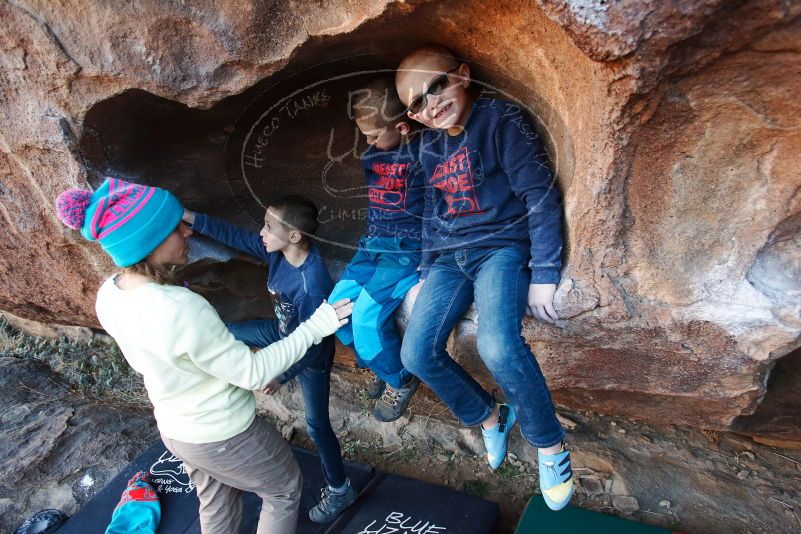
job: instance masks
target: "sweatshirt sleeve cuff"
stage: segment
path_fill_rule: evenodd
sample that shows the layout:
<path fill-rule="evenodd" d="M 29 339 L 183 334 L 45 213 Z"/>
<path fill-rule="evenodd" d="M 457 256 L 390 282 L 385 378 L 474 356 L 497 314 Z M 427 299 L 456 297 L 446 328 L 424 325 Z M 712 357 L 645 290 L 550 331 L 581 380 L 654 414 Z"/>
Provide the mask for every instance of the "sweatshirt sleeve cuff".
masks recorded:
<path fill-rule="evenodd" d="M 559 284 L 561 278 L 560 269 L 544 268 L 536 268 L 532 269 L 531 280 L 530 284 Z"/>
<path fill-rule="evenodd" d="M 335 333 L 340 328 L 339 319 L 336 312 L 333 307 L 327 303 L 323 303 L 317 309 L 309 318 L 305 323 L 308 324 L 315 339 L 315 344 L 320 343 L 322 339 Z"/>
<path fill-rule="evenodd" d="M 205 234 L 206 228 L 206 223 L 207 217 L 203 214 L 199 213 L 195 213 L 195 218 L 194 222 L 191 227 L 193 231 L 197 232 L 201 234 Z"/>

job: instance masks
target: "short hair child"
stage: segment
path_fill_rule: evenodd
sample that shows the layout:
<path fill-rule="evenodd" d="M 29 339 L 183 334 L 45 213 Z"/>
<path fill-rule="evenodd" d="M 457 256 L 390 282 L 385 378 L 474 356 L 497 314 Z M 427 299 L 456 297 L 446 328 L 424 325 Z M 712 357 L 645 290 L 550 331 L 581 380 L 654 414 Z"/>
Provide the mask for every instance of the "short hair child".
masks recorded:
<path fill-rule="evenodd" d="M 280 212 L 280 221 L 287 229 L 294 228 L 300 231 L 305 241 L 309 240 L 316 232 L 319 226 L 319 213 L 317 207 L 312 201 L 305 197 L 300 195 L 288 195 L 279 198 L 271 202 L 268 207 Z"/>
<path fill-rule="evenodd" d="M 378 399 L 373 412 L 375 419 L 384 422 L 394 421 L 402 415 L 420 382 L 403 367 L 400 358 L 401 339 L 395 327 L 392 315 L 409 290 L 419 283 L 418 267 L 421 260 L 423 200 L 423 175 L 417 156 L 419 144 L 415 126 L 405 115 L 391 77 L 380 77 L 352 93 L 351 115 L 370 146 L 361 158 L 367 187 L 368 211 L 367 233 L 360 238 L 357 251 L 328 299 L 349 298 L 355 302 L 351 322 L 338 331 L 340 341 L 354 350 L 360 366 L 370 368 L 377 377 L 368 388 L 368 397 Z"/>
<path fill-rule="evenodd" d="M 333 283 L 321 256 L 311 239 L 318 227 L 318 210 L 312 201 L 300 195 L 288 195 L 269 203 L 264 216 L 264 226 L 258 235 L 226 222 L 206 215 L 185 211 L 184 220 L 192 225 L 194 231 L 211 237 L 237 250 L 261 259 L 268 265 L 267 289 L 274 299 L 276 320 L 253 320 L 227 324 L 228 328 L 235 338 L 252 347 L 264 347 L 286 337 L 320 305 L 332 289 Z M 297 376 L 303 392 L 308 433 L 318 450 L 326 482 L 321 502 L 309 511 L 309 518 L 318 523 L 331 522 L 356 499 L 356 492 L 345 475 L 339 442 L 331 426 L 328 409 L 331 371 L 335 348 L 333 335 L 309 349 L 304 357 L 283 374 L 263 389 L 265 393 L 272 394 L 288 381 Z"/>

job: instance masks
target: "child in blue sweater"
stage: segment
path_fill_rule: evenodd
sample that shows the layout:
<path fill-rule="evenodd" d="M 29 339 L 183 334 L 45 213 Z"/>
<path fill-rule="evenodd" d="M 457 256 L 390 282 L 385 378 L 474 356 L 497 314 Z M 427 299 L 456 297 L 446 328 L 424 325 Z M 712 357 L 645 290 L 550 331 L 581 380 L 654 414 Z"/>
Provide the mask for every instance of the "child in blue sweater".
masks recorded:
<path fill-rule="evenodd" d="M 228 328 L 236 339 L 252 347 L 265 347 L 287 336 L 313 313 L 331 291 L 333 283 L 318 250 L 309 240 L 318 228 L 318 210 L 312 202 L 301 196 L 288 196 L 269 204 L 264 217 L 264 226 L 259 234 L 252 233 L 231 224 L 203 214 L 185 211 L 183 219 L 197 232 L 217 240 L 235 249 L 260 259 L 268 265 L 267 288 L 274 300 L 276 320 L 254 320 L 228 324 Z M 330 374 L 334 355 L 334 337 L 329 335 L 321 344 L 312 347 L 300 360 L 281 376 L 269 383 L 263 391 L 272 395 L 285 383 L 295 377 L 299 379 L 304 399 L 308 434 L 318 450 L 327 484 L 320 503 L 309 511 L 309 518 L 318 523 L 329 523 L 356 499 L 356 492 L 345 475 L 339 442 L 331 426 L 329 415 Z"/>
<path fill-rule="evenodd" d="M 425 230 L 439 256 L 427 253 L 421 267 L 423 280 L 404 340 L 401 355 L 403 364 L 436 392 L 464 425 L 481 425 L 490 466 L 497 469 L 505 457 L 508 434 L 519 419 L 523 437 L 538 449 L 540 486 L 547 505 L 556 510 L 565 506 L 574 492 L 569 452 L 563 448 L 564 432 L 556 418 L 550 393 L 536 360 L 521 334 L 522 320 L 526 311 L 543 321 L 552 322 L 556 317 L 552 302 L 561 271 L 562 223 L 560 198 L 549 161 L 527 114 L 506 100 L 473 97 L 469 91 L 470 66 L 457 60 L 450 51 L 441 47 L 424 47 L 409 54 L 397 69 L 396 87 L 409 117 L 430 128 L 421 134 L 421 159 L 427 179 Z M 479 313 L 477 341 L 479 354 L 510 403 L 499 405 L 445 350 L 449 333 L 474 300 Z"/>
<path fill-rule="evenodd" d="M 368 396 L 379 399 L 373 412 L 375 419 L 384 422 L 396 420 L 402 415 L 420 382 L 403 367 L 400 358 L 401 340 L 393 321 L 393 313 L 409 290 L 418 283 L 422 232 L 423 193 L 424 189 L 422 169 L 417 158 L 419 139 L 405 115 L 391 78 L 378 78 L 363 89 L 356 91 L 352 113 L 357 126 L 366 137 L 369 147 L 361 158 L 366 179 L 368 203 L 368 233 L 361 237 L 355 254 L 329 298 L 332 303 L 346 297 L 355 302 L 351 321 L 336 333 L 340 341 L 353 349 L 361 366 L 370 368 L 379 379 L 368 392 Z"/>

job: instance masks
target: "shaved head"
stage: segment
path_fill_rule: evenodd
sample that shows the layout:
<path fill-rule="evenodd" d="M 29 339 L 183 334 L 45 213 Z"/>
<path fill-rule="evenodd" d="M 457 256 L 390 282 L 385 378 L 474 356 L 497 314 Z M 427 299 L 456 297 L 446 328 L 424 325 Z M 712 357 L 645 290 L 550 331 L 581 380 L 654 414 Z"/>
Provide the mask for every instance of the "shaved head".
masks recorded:
<path fill-rule="evenodd" d="M 397 68 L 395 82 L 399 92 L 399 97 L 404 104 L 408 105 L 412 97 L 412 94 L 400 94 L 401 87 L 403 87 L 410 76 L 416 72 L 437 73 L 449 70 L 459 65 L 460 61 L 450 50 L 442 46 L 436 45 L 428 45 L 416 49 L 406 56 Z"/>
<path fill-rule="evenodd" d="M 404 58 L 397 69 L 395 81 L 398 96 L 406 109 L 406 116 L 430 128 L 444 129 L 453 135 L 464 125 L 472 109 L 473 98 L 468 91 L 470 84 L 470 69 L 468 64 L 460 60 L 447 48 L 435 44 L 416 49 Z"/>

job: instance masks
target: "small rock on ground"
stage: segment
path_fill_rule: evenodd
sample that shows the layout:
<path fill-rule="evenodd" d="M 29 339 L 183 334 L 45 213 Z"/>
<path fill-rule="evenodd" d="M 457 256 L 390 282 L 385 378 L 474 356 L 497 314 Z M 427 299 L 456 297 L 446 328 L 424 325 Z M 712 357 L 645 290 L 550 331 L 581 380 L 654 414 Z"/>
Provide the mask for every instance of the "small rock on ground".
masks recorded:
<path fill-rule="evenodd" d="M 629 496 L 617 496 L 612 499 L 612 504 L 615 509 L 626 515 L 631 514 L 639 510 L 639 504 L 636 498 Z"/>

